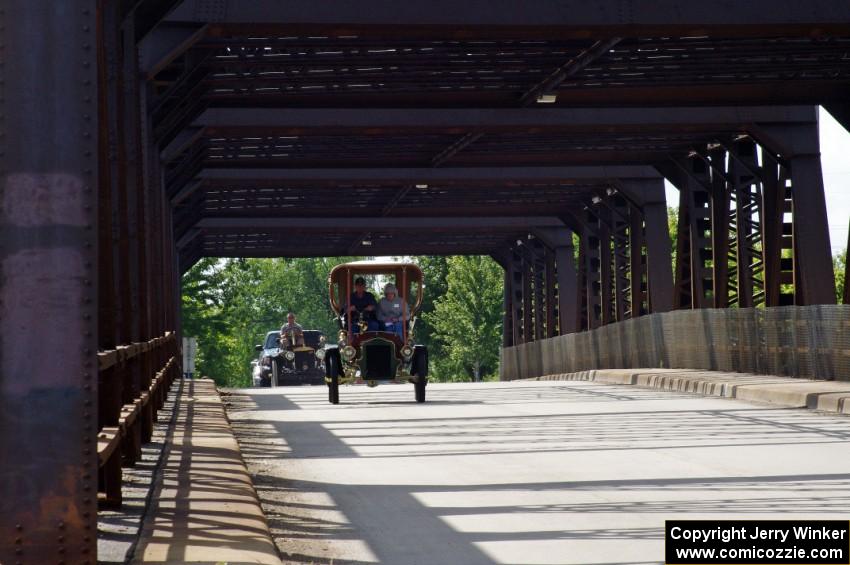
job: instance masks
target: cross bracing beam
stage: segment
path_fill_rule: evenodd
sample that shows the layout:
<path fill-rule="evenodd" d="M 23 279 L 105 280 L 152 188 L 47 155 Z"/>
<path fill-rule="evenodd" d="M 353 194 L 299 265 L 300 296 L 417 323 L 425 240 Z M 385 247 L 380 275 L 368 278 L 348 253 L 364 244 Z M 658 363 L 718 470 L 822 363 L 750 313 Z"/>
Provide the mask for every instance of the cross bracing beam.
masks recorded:
<path fill-rule="evenodd" d="M 207 34 L 206 26 L 170 24 L 159 26 L 148 34 L 139 44 L 139 63 L 140 69 L 150 79 L 154 77 L 167 66 L 190 49 Z"/>
<path fill-rule="evenodd" d="M 351 183 L 368 182 L 393 182 L 408 183 L 449 181 L 494 182 L 551 181 L 580 180 L 584 181 L 635 178 L 659 178 L 659 173 L 651 166 L 592 166 L 556 167 L 494 167 L 400 168 L 278 169 L 206 168 L 199 173 L 198 178 L 205 181 L 233 183 L 256 180 L 292 183 L 341 182 Z"/>
<path fill-rule="evenodd" d="M 767 11 L 761 3 L 749 2 L 725 3 L 723 9 L 718 9 L 712 2 L 690 3 L 674 0 L 635 0 L 619 3 L 619 9 L 614 9 L 609 3 L 578 0 L 564 0 L 533 3 L 533 8 L 526 3 L 510 2 L 436 0 L 400 2 L 381 0 L 368 0 L 352 3 L 336 3 L 331 11 L 324 3 L 307 0 L 217 0 L 213 2 L 202 0 L 198 2 L 185 2 L 169 17 L 169 21 L 198 22 L 214 21 L 221 24 L 318 25 L 459 26 L 484 27 L 488 26 L 560 28 L 577 31 L 613 32 L 626 26 L 642 34 L 652 30 L 680 33 L 704 34 L 711 29 L 737 35 L 758 35 L 795 30 L 828 30 L 850 22 L 850 5 L 832 0 L 811 0 L 802 4 L 797 0 L 775 0 Z M 216 6 L 215 11 L 197 9 L 199 4 Z"/>
<path fill-rule="evenodd" d="M 209 108 L 193 121 L 193 126 L 204 127 L 213 135 L 220 130 L 243 130 L 258 134 L 264 132 L 297 135 L 320 129 L 324 133 L 345 133 L 361 130 L 373 135 L 393 131 L 423 130 L 462 134 L 472 130 L 479 132 L 494 132 L 531 128 L 535 131 L 613 131 L 622 130 L 667 131 L 677 128 L 687 131 L 697 131 L 724 126 L 738 127 L 755 123 L 806 123 L 816 120 L 816 108 L 805 106 L 786 106 L 766 107 L 752 106 L 732 107 L 667 108 L 641 108 L 638 112 L 633 108 L 476 108 L 465 109 L 333 108 Z"/>
<path fill-rule="evenodd" d="M 135 34 L 137 41 L 142 39 L 164 21 L 162 20 L 180 4 L 181 0 L 138 0 L 133 3 L 129 16 L 132 17 Z"/>
<path fill-rule="evenodd" d="M 224 248 L 205 248 L 202 256 L 211 257 L 235 257 L 258 258 L 281 257 L 306 257 L 310 258 L 323 257 L 336 257 L 348 255 L 347 246 L 327 247 L 312 247 L 292 246 L 290 247 L 272 247 L 257 249 L 252 249 L 241 247 L 228 249 Z M 487 255 L 499 246 L 484 247 L 432 247 L 413 244 L 396 244 L 392 246 L 375 246 L 359 248 L 354 255 L 385 256 L 428 255 L 447 256 L 470 255 Z"/>
<path fill-rule="evenodd" d="M 408 218 L 379 217 L 339 218 L 335 217 L 293 218 L 268 217 L 264 218 L 203 218 L 194 226 L 203 230 L 308 230 L 327 232 L 374 230 L 443 230 L 464 231 L 486 230 L 493 231 L 514 231 L 521 229 L 539 227 L 563 227 L 563 223 L 559 218 L 540 216 L 528 217 L 497 216 L 493 217 L 419 217 Z"/>

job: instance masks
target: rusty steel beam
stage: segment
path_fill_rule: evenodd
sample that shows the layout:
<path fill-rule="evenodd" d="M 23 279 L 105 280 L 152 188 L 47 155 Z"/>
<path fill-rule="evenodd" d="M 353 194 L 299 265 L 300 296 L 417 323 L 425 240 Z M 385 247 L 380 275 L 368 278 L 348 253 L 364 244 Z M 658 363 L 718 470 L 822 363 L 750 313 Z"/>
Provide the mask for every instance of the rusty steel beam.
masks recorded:
<path fill-rule="evenodd" d="M 97 377 L 97 346 L 98 144 L 97 5 L 89 0 L 68 0 L 61 3 L 5 0 L 0 9 L 0 43 L 3 47 L 0 69 L 0 211 L 4 219 L 0 224 L 0 445 L 0 563 L 96 563 Z"/>
<path fill-rule="evenodd" d="M 614 37 L 598 41 L 567 62 L 542 81 L 527 91 L 520 99 L 520 106 L 530 106 L 538 102 L 540 96 L 554 93 L 565 80 L 578 73 L 600 57 L 606 54 L 623 39 L 618 37 Z"/>
<path fill-rule="evenodd" d="M 163 22 L 164 19 L 180 4 L 182 0 L 134 0 L 131 12 L 129 16 L 132 20 L 132 24 L 134 31 L 134 39 L 138 42 Z"/>
<path fill-rule="evenodd" d="M 337 6 L 332 10 L 308 0 L 281 2 L 274 0 L 201 0 L 201 10 L 192 2 L 185 2 L 166 19 L 175 22 L 216 22 L 224 24 L 302 25 L 345 25 L 351 33 L 360 33 L 372 26 L 387 26 L 392 28 L 438 26 L 444 34 L 455 36 L 470 28 L 497 28 L 496 32 L 505 28 L 543 28 L 563 33 L 610 33 L 627 29 L 641 37 L 663 30 L 666 34 L 704 35 L 710 32 L 746 36 L 780 35 L 793 30 L 816 34 L 839 28 L 850 22 L 850 9 L 845 4 L 828 0 L 813 0 L 803 5 L 794 0 L 776 0 L 768 11 L 759 3 L 732 3 L 719 10 L 713 4 L 695 3 L 683 4 L 674 0 L 634 0 L 617 10 L 605 3 L 590 3 L 574 0 L 535 3 L 533 7 L 511 2 L 495 3 L 484 0 L 475 0 L 459 3 L 449 0 L 435 0 L 395 3 L 373 0 Z"/>
<path fill-rule="evenodd" d="M 580 330 L 579 308 L 580 296 L 578 276 L 574 255 L 573 230 L 566 228 L 559 229 L 545 228 L 538 228 L 531 231 L 554 253 L 557 290 L 557 320 L 559 335 L 576 332 Z"/>
<path fill-rule="evenodd" d="M 629 252 L 630 316 L 634 318 L 649 313 L 647 297 L 647 285 L 645 281 L 648 277 L 647 270 L 647 260 L 645 238 L 645 231 L 643 211 L 635 206 L 631 206 L 629 212 Z"/>
<path fill-rule="evenodd" d="M 503 282 L 503 314 L 502 347 L 510 347 L 514 345 L 513 338 L 512 316 L 511 281 L 510 262 L 503 260 L 502 266 L 504 271 Z"/>
<path fill-rule="evenodd" d="M 614 179 L 647 178 L 660 178 L 659 174 L 652 166 L 554 166 L 532 167 L 459 167 L 435 168 L 352 168 L 296 169 L 206 168 L 199 173 L 197 179 L 219 183 L 237 184 L 241 181 L 256 181 L 290 183 L 346 182 L 350 183 L 371 182 L 389 182 L 409 184 L 449 181 L 468 181 L 501 183 L 527 181 L 552 182 L 579 181 L 596 181 L 605 182 Z"/>
<path fill-rule="evenodd" d="M 150 33 L 139 43 L 140 59 L 140 70 L 145 74 L 147 79 L 153 79 L 156 75 L 195 45 L 206 36 L 208 29 L 207 25 L 181 25 L 170 24 L 159 26 Z"/>
<path fill-rule="evenodd" d="M 391 217 L 303 218 L 205 218 L 196 223 L 196 228 L 204 230 L 304 230 L 337 232 L 341 231 L 374 230 L 386 229 L 407 231 L 424 230 L 445 230 L 450 229 L 462 231 L 476 230 L 507 231 L 514 231 L 518 229 L 538 227 L 560 227 L 564 224 L 559 218 L 539 216 L 535 217 L 431 217 L 397 218 Z"/>
<path fill-rule="evenodd" d="M 336 257 L 345 256 L 347 244 L 337 246 L 315 247 L 291 246 L 275 246 L 264 248 L 253 248 L 249 249 L 202 247 L 199 253 L 189 253 L 184 256 L 181 268 L 184 272 L 202 257 L 238 258 L 242 257 L 253 258 L 265 258 L 274 257 L 297 258 Z M 501 244 L 492 246 L 458 246 L 450 248 L 425 246 L 414 243 L 406 244 L 395 243 L 391 245 L 385 244 L 377 245 L 367 248 L 370 255 L 393 256 L 405 255 L 468 256 L 488 255 L 497 251 L 501 248 Z"/>
<path fill-rule="evenodd" d="M 311 130 L 321 130 L 325 133 L 338 132 L 367 131 L 371 134 L 427 128 L 463 134 L 471 130 L 485 133 L 530 128 L 536 131 L 597 131 L 604 127 L 606 131 L 656 131 L 683 128 L 692 130 L 702 126 L 735 128 L 757 123 L 772 124 L 806 123 L 813 120 L 812 106 L 732 106 L 683 108 L 645 107 L 637 111 L 633 108 L 466 108 L 230 108 L 208 108 L 192 120 L 192 126 L 207 128 L 213 132 L 225 130 L 244 130 L 254 133 L 271 132 L 290 135 L 304 134 Z"/>
<path fill-rule="evenodd" d="M 510 274 L 511 302 L 512 307 L 511 312 L 511 325 L 513 330 L 512 341 L 514 345 L 519 345 L 526 342 L 523 326 L 522 328 L 523 312 L 523 277 L 522 258 L 514 250 L 510 254 Z"/>
<path fill-rule="evenodd" d="M 800 155 L 792 158 L 790 168 L 792 185 L 793 205 L 794 253 L 799 265 L 794 277 L 799 276 L 795 281 L 800 287 L 798 304 L 806 305 L 819 304 L 836 304 L 835 282 L 832 261 L 822 173 L 820 159 L 817 153 L 817 134 L 815 130 L 810 136 L 814 153 L 810 155 Z"/>

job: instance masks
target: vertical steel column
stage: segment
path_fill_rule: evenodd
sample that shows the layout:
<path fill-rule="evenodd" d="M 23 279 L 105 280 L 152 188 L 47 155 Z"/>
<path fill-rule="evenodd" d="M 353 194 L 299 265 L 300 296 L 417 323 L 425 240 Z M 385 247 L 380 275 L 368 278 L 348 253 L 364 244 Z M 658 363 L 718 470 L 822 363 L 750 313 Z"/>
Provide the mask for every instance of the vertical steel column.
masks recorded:
<path fill-rule="evenodd" d="M 529 240 L 528 248 L 531 252 L 529 261 L 532 269 L 534 290 L 533 300 L 534 300 L 533 314 L 534 320 L 534 339 L 539 340 L 545 337 L 544 326 L 544 322 L 546 314 L 545 293 L 545 251 L 543 246 L 537 238 Z"/>
<path fill-rule="evenodd" d="M 0 563 L 96 563 L 96 485 L 97 319 L 97 176 L 98 171 L 97 12 L 94 0 L 39 2 L 31 0 L 4 0 L 0 6 L 0 210 L 0 461 Z"/>
<path fill-rule="evenodd" d="M 713 258 L 711 246 L 711 212 L 710 181 L 706 164 L 699 159 L 693 158 L 678 164 L 684 173 L 680 179 L 674 180 L 679 186 L 680 194 L 680 205 L 677 243 L 676 290 L 677 296 L 675 306 L 679 308 L 704 308 L 709 306 L 708 295 L 713 289 L 712 272 L 708 264 Z"/>
<path fill-rule="evenodd" d="M 559 331 L 560 335 L 578 332 L 581 328 L 580 309 L 579 305 L 581 301 L 579 282 L 574 256 L 574 248 L 572 244 L 572 232 L 566 231 L 566 237 L 570 240 L 568 245 L 560 245 L 555 248 L 555 257 L 557 272 L 558 295 Z"/>
<path fill-rule="evenodd" d="M 744 138 L 734 142 L 731 147 L 729 165 L 729 175 L 733 184 L 736 206 L 735 214 L 736 218 L 737 236 L 738 303 L 740 307 L 752 307 L 764 301 L 764 268 L 762 226 L 762 199 L 761 180 L 754 173 L 758 168 L 756 145 L 752 139 Z"/>
<path fill-rule="evenodd" d="M 122 31 L 124 44 L 121 75 L 123 91 L 122 101 L 123 121 L 123 140 L 125 172 L 119 198 L 121 215 L 119 239 L 124 260 L 123 279 L 120 284 L 124 313 L 123 323 L 129 333 L 124 343 L 138 343 L 146 339 L 142 319 L 142 305 L 145 299 L 142 242 L 143 225 L 140 220 L 140 196 L 143 191 L 143 163 L 140 130 L 141 125 L 137 50 L 132 19 L 126 22 Z M 127 381 L 125 388 L 125 401 L 130 402 L 140 395 L 142 388 L 143 356 L 137 354 L 127 363 L 125 374 Z"/>
<path fill-rule="evenodd" d="M 662 202 L 649 202 L 644 205 L 644 212 L 646 231 L 647 277 L 649 313 L 666 312 L 673 308 L 672 297 L 673 297 L 671 244 L 668 227 L 666 204 Z"/>
<path fill-rule="evenodd" d="M 794 155 L 790 160 L 793 202 L 793 221 L 795 252 L 797 264 L 795 283 L 800 286 L 801 305 L 824 304 L 835 304 L 836 297 L 822 173 L 818 146 L 817 125 L 813 124 L 800 133 L 811 153 Z"/>
<path fill-rule="evenodd" d="M 521 259 L 514 250 L 510 255 L 510 266 L 511 288 L 512 292 L 511 301 L 512 309 L 511 311 L 513 335 L 513 344 L 518 345 L 525 342 L 525 335 L 522 327 L 523 313 L 523 275 Z"/>
<path fill-rule="evenodd" d="M 613 241 L 614 277 L 614 312 L 616 321 L 622 321 L 631 316 L 631 289 L 629 284 L 631 263 L 629 256 L 632 251 L 630 248 L 628 204 L 619 194 L 609 195 L 608 204 L 611 211 L 611 221 Z"/>
<path fill-rule="evenodd" d="M 635 200 L 640 209 L 633 222 L 635 237 L 640 233 L 639 225 L 643 223 L 643 237 L 645 248 L 645 259 L 641 257 L 640 273 L 632 276 L 631 286 L 639 288 L 646 297 L 646 311 L 650 313 L 669 311 L 674 305 L 674 292 L 672 270 L 671 243 L 669 231 L 665 190 L 663 177 L 624 183 L 624 188 Z M 679 249 L 686 248 L 690 238 L 688 234 L 679 242 Z M 633 244 L 632 254 L 640 254 L 640 244 Z M 672 175 L 680 185 L 681 179 Z M 635 305 L 639 303 L 633 299 Z M 645 284 L 642 283 L 645 276 Z"/>
<path fill-rule="evenodd" d="M 545 297 L 544 302 L 546 310 L 545 322 L 546 330 L 545 337 L 549 338 L 557 336 L 557 314 L 556 297 L 557 293 L 556 286 L 556 274 L 555 253 L 550 249 L 546 248 L 544 251 L 545 255 L 545 280 L 544 284 L 545 292 Z"/>
<path fill-rule="evenodd" d="M 121 142 L 119 134 L 120 112 L 119 66 L 122 47 L 120 32 L 120 5 L 106 0 L 98 0 L 98 10 L 101 16 L 98 28 L 98 117 L 99 121 L 98 224 L 98 262 L 99 312 L 98 319 L 99 349 L 110 350 L 121 344 L 121 327 L 118 321 L 119 292 L 116 284 L 119 261 L 116 251 L 115 220 L 116 197 L 122 169 L 119 148 Z M 122 407 L 125 402 L 124 393 L 123 366 L 116 365 L 98 373 L 98 429 L 118 426 Z M 98 491 L 107 495 L 99 500 L 99 506 L 119 507 L 121 503 L 122 451 L 116 451 L 101 465 L 98 474 Z M 135 460 L 135 449 L 128 449 L 130 459 Z M 133 442 L 126 441 L 121 444 L 126 447 Z"/>
<path fill-rule="evenodd" d="M 590 324 L 590 317 L 588 307 L 588 298 L 590 294 L 588 279 L 588 268 L 586 244 L 585 239 L 586 233 L 583 228 L 579 237 L 578 268 L 578 291 L 579 296 L 578 305 L 578 309 L 579 331 L 591 329 Z"/>
<path fill-rule="evenodd" d="M 557 284 L 557 289 L 546 297 L 552 302 L 551 307 L 557 320 L 557 332 L 549 335 L 563 335 L 580 331 L 581 327 L 580 305 L 584 300 L 578 277 L 574 255 L 573 231 L 563 228 L 535 229 L 535 235 L 541 239 L 548 247 L 547 263 L 547 289 Z M 551 331 L 555 330 L 555 321 L 551 322 Z M 550 272 L 555 278 L 549 278 Z M 547 330 L 549 324 L 547 320 Z"/>
<path fill-rule="evenodd" d="M 503 347 L 510 347 L 514 345 L 513 338 L 513 328 L 512 321 L 513 321 L 511 300 L 512 292 L 512 280 L 509 261 L 503 265 L 504 273 L 503 306 Z"/>
<path fill-rule="evenodd" d="M 611 232 L 606 222 L 600 218 L 598 225 L 599 257 L 600 272 L 601 310 L 601 324 L 606 325 L 615 321 L 613 294 L 612 257 L 611 246 Z"/>
<path fill-rule="evenodd" d="M 645 228 L 641 210 L 633 206 L 629 206 L 629 282 L 630 296 L 629 313 L 630 317 L 638 317 L 648 313 L 647 294 L 647 262 L 645 246 Z"/>
<path fill-rule="evenodd" d="M 531 270 L 533 267 L 521 255 L 520 259 L 522 267 L 521 291 L 522 295 L 522 333 L 524 342 L 534 341 L 537 338 L 533 335 L 532 290 L 532 274 Z"/>
<path fill-rule="evenodd" d="M 600 239 L 589 223 L 584 226 L 581 241 L 581 249 L 584 260 L 584 275 L 586 298 L 585 302 L 587 322 L 586 329 L 595 329 L 601 325 L 602 316 L 601 295 L 602 291 L 601 278 Z M 595 224 L 596 218 L 590 215 Z"/>
<path fill-rule="evenodd" d="M 749 180 L 744 178 L 744 175 L 736 161 L 732 160 L 729 166 L 730 177 L 732 181 L 731 192 L 734 198 L 735 209 L 731 212 L 735 220 L 731 223 L 735 227 L 733 242 L 734 246 L 736 271 L 735 276 L 736 287 L 735 291 L 736 303 L 740 308 L 751 308 L 753 304 L 753 294 L 752 279 L 750 271 L 751 261 L 751 255 L 748 240 L 751 231 L 750 222 L 749 198 L 750 184 Z"/>
<path fill-rule="evenodd" d="M 784 182 L 780 183 L 780 165 L 764 155 L 761 169 L 763 185 L 763 214 L 762 218 L 765 298 L 765 305 L 769 307 L 782 305 L 782 247 L 786 189 Z"/>
<path fill-rule="evenodd" d="M 713 287 L 713 307 L 718 308 L 725 308 L 729 306 L 729 249 L 730 219 L 730 193 L 726 177 L 727 168 L 726 159 L 727 153 L 725 149 L 721 148 L 709 151 L 708 158 L 714 171 L 711 177 L 711 242 L 713 257 L 712 275 Z M 717 172 L 724 171 L 724 175 Z"/>

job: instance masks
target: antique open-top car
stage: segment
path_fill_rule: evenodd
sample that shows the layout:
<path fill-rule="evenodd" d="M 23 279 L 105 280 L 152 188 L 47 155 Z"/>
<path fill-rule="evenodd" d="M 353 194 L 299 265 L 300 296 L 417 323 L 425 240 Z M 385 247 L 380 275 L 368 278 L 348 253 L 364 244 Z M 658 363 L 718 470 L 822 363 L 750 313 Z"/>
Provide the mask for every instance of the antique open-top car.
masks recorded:
<path fill-rule="evenodd" d="M 268 331 L 264 344 L 255 346 L 260 353 L 258 361 L 257 386 L 276 386 L 310 384 L 320 384 L 324 382 L 325 369 L 323 364 L 325 336 L 320 330 L 303 330 L 303 339 L 297 339 L 294 334 L 281 336 L 279 331 Z"/>
<path fill-rule="evenodd" d="M 414 336 L 416 315 L 421 305 L 423 294 L 423 273 L 415 264 L 361 261 L 337 265 L 329 275 L 329 298 L 331 307 L 339 316 L 340 327 L 337 344 L 327 346 L 325 353 L 325 380 L 329 387 L 329 402 L 339 404 L 339 384 L 366 384 L 370 386 L 388 382 L 414 384 L 416 402 L 424 402 L 428 371 L 428 353 L 424 345 L 415 345 Z M 408 306 L 407 310 L 402 309 L 395 331 L 388 331 L 370 319 L 374 312 L 357 309 L 353 299 L 356 279 L 366 279 L 370 288 L 389 282 L 397 288 L 398 295 Z"/>

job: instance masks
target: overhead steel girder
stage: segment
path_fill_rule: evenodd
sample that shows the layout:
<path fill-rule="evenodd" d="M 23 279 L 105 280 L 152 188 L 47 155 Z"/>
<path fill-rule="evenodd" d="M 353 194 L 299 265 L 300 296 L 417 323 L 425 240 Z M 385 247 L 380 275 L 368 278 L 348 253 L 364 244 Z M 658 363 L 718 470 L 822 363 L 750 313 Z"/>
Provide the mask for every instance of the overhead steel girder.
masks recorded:
<path fill-rule="evenodd" d="M 224 249 L 204 248 L 202 253 L 203 257 L 218 257 L 261 258 L 278 257 L 297 258 L 338 257 L 347 255 L 347 246 L 314 247 L 307 248 L 298 246 L 288 247 L 281 247 Z M 477 246 L 452 247 L 447 249 L 413 244 L 399 245 L 395 244 L 390 246 L 382 245 L 376 245 L 361 248 L 359 255 L 380 256 L 401 256 L 406 255 L 467 256 L 488 255 L 494 249 Z"/>
<path fill-rule="evenodd" d="M 129 16 L 133 18 L 136 40 L 139 41 L 146 37 L 149 33 L 162 23 L 163 19 L 178 6 L 182 0 L 135 0 L 131 3 L 134 5 Z"/>
<path fill-rule="evenodd" d="M 563 167 L 484 167 L 406 168 L 336 168 L 320 169 L 210 168 L 202 170 L 197 178 L 204 181 L 235 183 L 242 181 L 264 181 L 307 184 L 325 182 L 330 183 L 341 182 L 352 183 L 365 182 L 418 183 L 460 181 L 497 183 L 531 181 L 541 182 L 584 181 L 609 181 L 617 179 L 659 178 L 659 173 L 651 166 L 567 166 Z"/>
<path fill-rule="evenodd" d="M 204 230 L 286 230 L 334 232 L 372 230 L 396 230 L 400 231 L 433 230 L 473 231 L 477 230 L 498 231 L 513 231 L 537 227 L 564 227 L 563 222 L 559 218 L 538 216 L 530 217 L 501 217 L 416 217 L 412 218 L 374 217 L 340 218 L 336 217 L 320 218 L 277 218 L 273 217 L 259 218 L 204 218 L 195 224 L 196 228 Z"/>
<path fill-rule="evenodd" d="M 204 127 L 216 132 L 223 129 L 244 130 L 256 134 L 267 132 L 295 135 L 311 130 L 320 130 L 324 133 L 360 131 L 375 134 L 391 130 L 431 129 L 462 134 L 472 130 L 478 132 L 496 132 L 526 128 L 532 131 L 667 131 L 678 128 L 688 131 L 715 130 L 721 127 L 737 128 L 756 123 L 804 123 L 816 120 L 816 108 L 809 106 L 660 108 L 502 108 L 441 109 L 357 108 L 208 108 L 191 123 L 196 127 Z"/>
<path fill-rule="evenodd" d="M 712 3 L 684 3 L 677 0 L 633 0 L 613 3 L 566 0 L 534 3 L 532 7 L 525 3 L 508 2 L 437 0 L 398 2 L 372 0 L 350 3 L 336 3 L 331 10 L 324 3 L 307 0 L 291 0 L 283 3 L 278 0 L 199 0 L 195 2 L 185 2 L 169 16 L 168 21 L 201 22 L 212 21 L 224 24 L 286 24 L 290 25 L 319 24 L 385 25 L 392 26 L 501 26 L 505 27 L 534 26 L 588 32 L 612 31 L 626 27 L 641 35 L 651 30 L 679 33 L 704 34 L 711 30 L 722 31 L 736 35 L 765 35 L 794 29 L 824 32 L 850 22 L 850 5 L 832 0 L 811 0 L 803 4 L 796 0 L 774 0 L 766 10 L 764 3 L 748 2 L 727 3 L 721 10 Z"/>
<path fill-rule="evenodd" d="M 159 25 L 139 42 L 139 68 L 150 80 L 172 62 L 186 52 L 205 36 L 207 32 L 207 26 L 176 24 Z"/>

